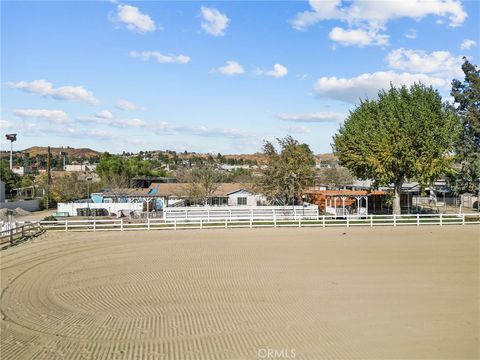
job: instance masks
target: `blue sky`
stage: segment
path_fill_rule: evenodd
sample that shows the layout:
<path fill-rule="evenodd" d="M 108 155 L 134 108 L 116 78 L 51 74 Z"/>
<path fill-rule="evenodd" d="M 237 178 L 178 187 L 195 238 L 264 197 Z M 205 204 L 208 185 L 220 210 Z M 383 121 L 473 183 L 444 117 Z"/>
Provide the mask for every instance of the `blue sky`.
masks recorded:
<path fill-rule="evenodd" d="M 85 147 L 112 152 L 165 149 L 202 152 L 245 153 L 260 151 L 263 139 L 269 140 L 289 134 L 310 145 L 316 153 L 329 152 L 332 136 L 359 98 L 372 97 L 391 82 L 397 85 L 422 81 L 435 87 L 447 99 L 452 77 L 461 77 L 461 56 L 467 56 L 476 64 L 479 57 L 480 5 L 477 1 L 431 0 L 419 2 L 407 0 L 379 1 L 349 1 L 334 0 L 315 2 L 202 2 L 162 2 L 2 1 L 1 6 L 1 133 L 18 132 L 17 149 L 38 145 Z M 2 149 L 7 145 L 2 134 Z"/>

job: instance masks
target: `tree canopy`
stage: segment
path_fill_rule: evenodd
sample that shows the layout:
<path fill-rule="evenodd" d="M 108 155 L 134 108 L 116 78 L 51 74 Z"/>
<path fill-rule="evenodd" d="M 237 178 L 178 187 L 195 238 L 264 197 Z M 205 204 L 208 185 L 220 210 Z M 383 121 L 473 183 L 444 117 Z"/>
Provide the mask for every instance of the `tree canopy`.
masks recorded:
<path fill-rule="evenodd" d="M 139 157 L 125 159 L 119 156 L 105 153 L 100 158 L 99 162 L 97 165 L 97 173 L 103 181 L 111 180 L 113 178 L 120 178 L 128 180 L 136 176 L 167 176 L 165 170 L 159 168 L 160 165 L 148 160 L 144 160 Z"/>
<path fill-rule="evenodd" d="M 6 194 L 11 193 L 12 189 L 16 187 L 20 178 L 20 177 L 11 170 L 9 166 L 9 162 L 5 160 L 0 160 L 0 180 L 4 182 L 5 184 L 5 190 Z"/>
<path fill-rule="evenodd" d="M 400 213 L 400 193 L 403 183 L 407 180 L 418 181 L 424 187 L 450 171 L 452 158 L 449 154 L 452 150 L 458 129 L 458 120 L 451 106 L 443 102 L 437 91 L 422 84 L 415 84 L 409 88 L 405 86 L 397 87 L 392 86 L 388 91 L 382 90 L 378 95 L 378 99 L 361 101 L 359 106 L 351 112 L 343 125 L 334 137 L 332 146 L 342 165 L 349 169 L 357 178 L 374 180 L 376 186 L 394 185 L 395 192 L 394 213 Z"/>
<path fill-rule="evenodd" d="M 459 138 L 455 145 L 457 172 L 453 178 L 452 184 L 458 193 L 467 192 L 474 193 L 478 192 L 480 177 L 480 70 L 465 58 L 462 67 L 465 76 L 463 82 L 455 79 L 452 82 L 452 89 L 451 94 L 454 99 L 456 107 L 456 111 L 461 123 L 461 130 Z"/>
<path fill-rule="evenodd" d="M 301 144 L 290 136 L 276 140 L 280 148 L 280 152 L 275 148 L 274 144 L 268 141 L 264 142 L 263 151 L 267 162 L 260 169 L 260 173 L 256 180 L 256 187 L 271 200 L 277 202 L 284 204 L 292 203 L 301 193 L 305 186 L 310 185 L 314 183 L 315 169 L 315 159 L 312 152 L 307 144 Z"/>

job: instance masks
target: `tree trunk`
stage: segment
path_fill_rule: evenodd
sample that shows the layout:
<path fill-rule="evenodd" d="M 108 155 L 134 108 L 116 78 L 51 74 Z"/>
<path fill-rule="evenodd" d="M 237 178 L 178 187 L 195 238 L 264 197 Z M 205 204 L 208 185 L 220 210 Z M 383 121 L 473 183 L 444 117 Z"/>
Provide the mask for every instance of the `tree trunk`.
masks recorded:
<path fill-rule="evenodd" d="M 403 178 L 402 180 L 398 180 L 394 185 L 394 195 L 393 208 L 392 210 L 393 214 L 397 215 L 401 214 L 401 191 L 404 180 L 403 182 Z"/>

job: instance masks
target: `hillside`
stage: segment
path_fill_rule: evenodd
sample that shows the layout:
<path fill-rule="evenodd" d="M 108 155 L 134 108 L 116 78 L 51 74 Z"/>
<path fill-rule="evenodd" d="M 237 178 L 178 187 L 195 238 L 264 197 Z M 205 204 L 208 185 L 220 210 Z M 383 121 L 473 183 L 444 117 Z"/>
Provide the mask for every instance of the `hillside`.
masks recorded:
<path fill-rule="evenodd" d="M 101 152 L 96 151 L 89 148 L 83 148 L 61 147 L 51 147 L 51 151 L 52 155 L 59 155 L 61 151 L 66 153 L 68 157 L 81 157 L 85 158 L 97 156 L 101 154 Z M 48 151 L 47 147 L 34 146 L 26 149 L 21 152 L 23 153 L 27 153 L 31 156 L 42 155 L 46 155 Z"/>

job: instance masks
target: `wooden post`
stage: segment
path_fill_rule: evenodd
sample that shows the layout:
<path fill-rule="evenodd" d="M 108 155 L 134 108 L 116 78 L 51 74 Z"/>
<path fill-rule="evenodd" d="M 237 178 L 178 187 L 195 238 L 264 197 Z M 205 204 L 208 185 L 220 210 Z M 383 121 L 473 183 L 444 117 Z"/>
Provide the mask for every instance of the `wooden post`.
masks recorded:
<path fill-rule="evenodd" d="M 10 228 L 10 244 L 12 245 L 14 244 L 13 233 L 13 228 Z"/>
<path fill-rule="evenodd" d="M 462 217 L 462 225 L 465 225 L 465 215 L 463 212 Z"/>
<path fill-rule="evenodd" d="M 93 221 L 93 229 L 95 233 L 96 231 L 96 218 L 94 218 Z"/>
<path fill-rule="evenodd" d="M 147 218 L 147 231 L 150 231 L 150 218 Z"/>
<path fill-rule="evenodd" d="M 417 226 L 420 226 L 420 214 L 417 214 Z"/>
<path fill-rule="evenodd" d="M 324 214 L 322 217 L 322 227 L 326 228 L 324 227 L 326 227 L 325 216 Z"/>
<path fill-rule="evenodd" d="M 349 216 L 350 215 L 346 214 L 347 226 L 347 227 L 351 226 L 349 224 Z"/>
<path fill-rule="evenodd" d="M 393 225 L 396 226 L 396 214 L 393 214 Z"/>
<path fill-rule="evenodd" d="M 177 220 L 175 217 L 174 222 L 174 230 L 177 230 Z"/>
<path fill-rule="evenodd" d="M 203 220 L 204 219 L 200 218 L 200 229 L 203 229 Z"/>
<path fill-rule="evenodd" d="M 227 219 L 226 217 L 225 219 L 225 228 L 227 229 L 228 228 Z"/>
<path fill-rule="evenodd" d="M 444 225 L 443 224 L 442 212 L 441 214 L 440 212 L 440 226 Z"/>
<path fill-rule="evenodd" d="M 68 232 L 68 219 L 66 219 L 65 222 L 65 232 Z"/>
<path fill-rule="evenodd" d="M 122 232 L 124 230 L 123 225 L 123 218 L 121 218 L 121 224 L 120 222 L 121 227 L 120 228 Z"/>
<path fill-rule="evenodd" d="M 370 215 L 370 227 L 373 227 L 373 215 Z"/>

